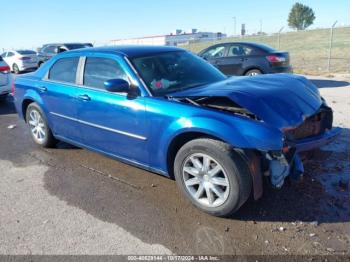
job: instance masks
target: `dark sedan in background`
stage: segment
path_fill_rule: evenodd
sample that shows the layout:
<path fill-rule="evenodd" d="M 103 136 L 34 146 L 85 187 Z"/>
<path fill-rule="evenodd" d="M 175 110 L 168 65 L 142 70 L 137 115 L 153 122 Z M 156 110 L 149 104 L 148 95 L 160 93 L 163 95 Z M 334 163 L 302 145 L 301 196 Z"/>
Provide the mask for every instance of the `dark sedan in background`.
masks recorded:
<path fill-rule="evenodd" d="M 246 42 L 233 42 L 231 43 L 223 43 L 214 45 L 203 50 L 198 54 L 200 56 L 215 66 L 225 74 L 229 76 L 236 75 L 245 75 L 252 76 L 261 74 L 282 73 L 291 73 L 292 69 L 290 65 L 289 52 L 281 52 L 262 44 Z"/>

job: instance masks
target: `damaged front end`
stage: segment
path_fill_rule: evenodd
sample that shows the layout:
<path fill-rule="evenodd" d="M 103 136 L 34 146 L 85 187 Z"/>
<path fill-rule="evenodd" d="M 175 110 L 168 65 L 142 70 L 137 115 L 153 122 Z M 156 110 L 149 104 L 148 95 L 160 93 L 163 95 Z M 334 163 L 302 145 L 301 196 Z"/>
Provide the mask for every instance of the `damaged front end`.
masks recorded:
<path fill-rule="evenodd" d="M 254 183 L 262 180 L 255 178 L 263 173 L 270 177 L 270 181 L 273 187 L 278 188 L 282 187 L 287 177 L 297 182 L 302 177 L 304 170 L 302 159 L 301 152 L 316 148 L 328 143 L 333 140 L 340 133 L 340 129 L 336 128 L 332 129 L 333 119 L 333 111 L 323 102 L 320 108 L 312 116 L 305 117 L 301 124 L 295 127 L 280 128 L 284 135 L 283 147 L 281 150 L 263 151 L 259 151 L 261 166 L 259 171 L 256 167 L 252 173 Z M 260 117 L 226 97 L 212 96 L 208 97 L 185 97 L 171 98 L 180 102 L 192 104 L 196 106 L 204 107 L 232 114 L 241 117 L 248 118 L 254 121 L 265 122 Z M 262 185 L 254 185 L 254 191 L 258 192 L 262 191 Z M 257 193 L 254 198 L 259 198 L 260 193 Z M 247 161 L 252 162 L 251 156 Z"/>
<path fill-rule="evenodd" d="M 247 140 L 247 147 L 242 147 L 258 152 L 261 162 L 261 172 L 269 175 L 272 185 L 277 188 L 281 187 L 288 176 L 294 179 L 299 179 L 304 171 L 300 153 L 318 148 L 334 140 L 340 133 L 342 129 L 333 127 L 333 111 L 325 102 L 315 85 L 302 76 L 280 74 L 278 75 L 267 75 L 250 78 L 230 78 L 224 81 L 178 92 L 172 94 L 172 98 L 179 101 L 223 112 L 242 118 L 246 118 L 264 126 L 271 127 L 271 130 L 277 130 L 283 138 L 280 142 L 280 148 L 259 148 L 257 141 L 261 141 L 262 136 L 267 142 L 276 141 L 277 137 L 252 132 L 259 132 L 260 128 L 248 130 L 243 126 L 234 126 L 238 131 L 242 129 L 241 133 Z"/>
<path fill-rule="evenodd" d="M 281 151 L 273 151 L 265 153 L 265 157 L 268 162 L 268 169 L 271 183 L 274 187 L 279 188 L 283 186 L 285 178 L 289 176 L 292 179 L 298 181 L 304 173 L 304 169 L 301 157 L 302 153 L 319 147 L 328 143 L 335 139 L 342 129 L 338 128 L 332 128 L 333 120 L 333 110 L 324 103 L 318 111 L 313 115 L 306 118 L 302 124 L 294 128 L 287 128 L 283 129 L 285 137 L 284 146 Z"/>

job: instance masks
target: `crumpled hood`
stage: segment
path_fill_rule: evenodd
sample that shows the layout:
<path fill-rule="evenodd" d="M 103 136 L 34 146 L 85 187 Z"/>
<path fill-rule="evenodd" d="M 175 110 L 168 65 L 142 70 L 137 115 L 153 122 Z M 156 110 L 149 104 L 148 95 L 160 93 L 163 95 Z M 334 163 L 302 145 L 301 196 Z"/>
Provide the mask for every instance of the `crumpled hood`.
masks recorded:
<path fill-rule="evenodd" d="M 237 104 L 253 113 L 265 122 L 270 125 L 280 129 L 290 127 L 295 127 L 301 124 L 305 118 L 315 114 L 319 109 L 322 103 L 322 99 L 316 86 L 304 77 L 295 75 L 285 74 L 276 74 L 272 75 L 265 75 L 250 77 L 233 77 L 226 80 L 203 86 L 169 94 L 173 97 L 227 97 Z"/>

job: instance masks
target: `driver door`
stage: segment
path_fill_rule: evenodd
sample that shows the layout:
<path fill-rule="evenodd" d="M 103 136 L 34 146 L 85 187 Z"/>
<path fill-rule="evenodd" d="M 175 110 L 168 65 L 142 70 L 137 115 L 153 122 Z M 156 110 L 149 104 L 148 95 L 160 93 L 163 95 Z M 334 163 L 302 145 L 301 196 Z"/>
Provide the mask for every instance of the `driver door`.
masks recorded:
<path fill-rule="evenodd" d="M 225 57 L 227 50 L 226 45 L 218 45 L 214 47 L 209 49 L 202 54 L 201 57 L 203 58 L 223 72 L 225 63 Z"/>
<path fill-rule="evenodd" d="M 123 60 L 114 58 L 99 56 L 94 56 L 89 56 L 84 59 L 84 65 L 81 71 L 81 79 L 80 87 L 77 91 L 77 97 L 80 101 L 80 105 L 78 109 L 78 118 L 80 122 L 80 127 L 85 145 L 99 151 L 135 162 L 143 164 L 147 164 L 148 160 L 148 155 L 146 148 L 148 128 L 145 119 L 145 102 L 143 97 L 139 96 L 130 99 L 125 93 L 112 93 L 107 91 L 104 87 L 104 81 L 112 79 L 123 79 L 129 81 L 127 73 L 123 68 Z"/>

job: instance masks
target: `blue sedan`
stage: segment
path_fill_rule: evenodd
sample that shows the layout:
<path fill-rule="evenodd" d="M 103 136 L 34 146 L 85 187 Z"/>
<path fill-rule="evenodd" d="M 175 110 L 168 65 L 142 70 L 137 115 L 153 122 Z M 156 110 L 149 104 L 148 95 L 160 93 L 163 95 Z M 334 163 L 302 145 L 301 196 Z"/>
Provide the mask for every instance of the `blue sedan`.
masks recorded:
<path fill-rule="evenodd" d="M 340 128 L 332 128 L 333 114 L 313 84 L 303 77 L 290 75 L 271 75 L 228 78 L 203 59 L 184 50 L 172 47 L 122 46 L 123 47 L 81 49 L 62 53 L 52 58 L 35 72 L 17 77 L 15 84 L 15 104 L 19 115 L 28 125 L 34 142 L 44 147 L 53 147 L 59 140 L 92 150 L 122 161 L 175 179 L 180 189 L 196 207 L 212 215 L 227 216 L 238 210 L 251 194 L 257 199 L 262 195 L 262 173 L 269 174 L 271 184 L 279 189 L 287 177 L 298 178 L 303 172 L 303 165 L 299 157 L 300 152 L 318 147 L 331 141 L 339 134 Z"/>

